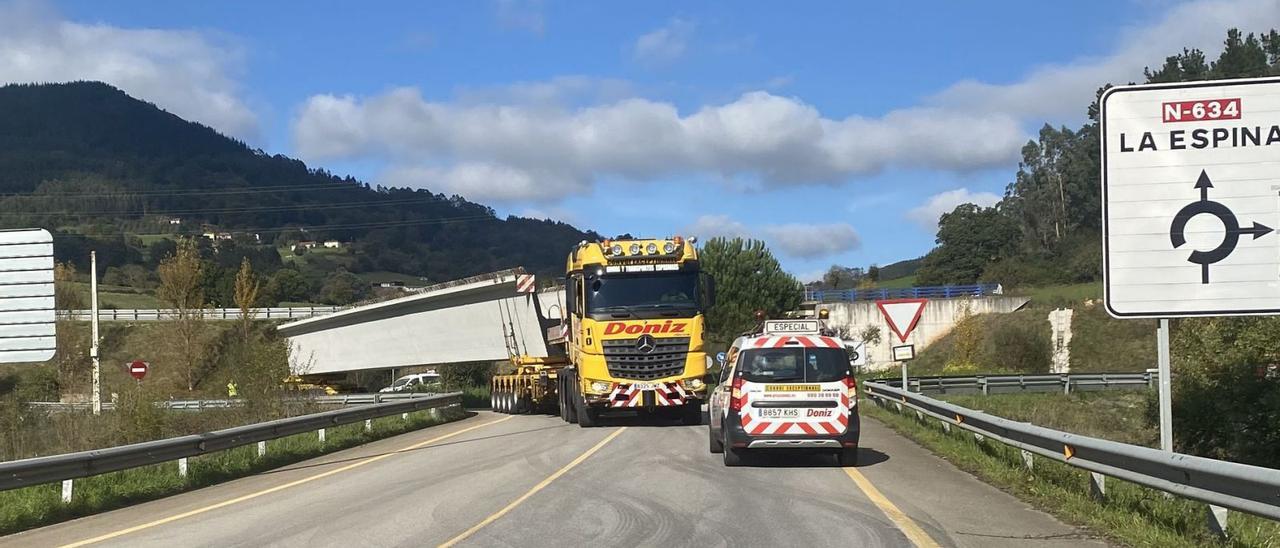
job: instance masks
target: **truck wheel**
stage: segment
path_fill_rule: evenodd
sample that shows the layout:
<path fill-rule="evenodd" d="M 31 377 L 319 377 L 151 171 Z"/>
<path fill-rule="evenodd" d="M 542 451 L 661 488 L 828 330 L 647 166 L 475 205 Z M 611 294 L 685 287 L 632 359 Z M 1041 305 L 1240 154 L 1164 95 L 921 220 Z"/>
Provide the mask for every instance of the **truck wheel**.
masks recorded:
<path fill-rule="evenodd" d="M 837 455 L 837 459 L 840 466 L 845 467 L 850 467 L 858 465 L 858 450 L 855 446 L 854 448 L 847 448 L 840 451 Z"/>
<path fill-rule="evenodd" d="M 710 453 L 715 454 L 723 453 L 725 450 L 723 440 L 716 436 L 714 431 L 708 424 L 707 431 L 708 429 L 709 449 Z"/>
<path fill-rule="evenodd" d="M 680 415 L 682 424 L 688 426 L 703 425 L 703 415 L 700 403 L 690 403 L 684 405 L 681 410 Z"/>
<path fill-rule="evenodd" d="M 566 388 L 563 405 L 565 406 L 566 421 L 571 424 L 578 423 L 578 417 L 577 408 L 575 404 L 576 400 L 576 382 L 571 379 L 566 380 Z"/>
<path fill-rule="evenodd" d="M 516 414 L 534 414 L 534 405 L 530 396 L 526 395 L 518 396 L 516 403 Z"/>
<path fill-rule="evenodd" d="M 598 426 L 599 420 L 599 411 L 588 406 L 585 402 L 585 398 L 579 395 L 575 399 L 577 410 L 577 416 L 579 427 L 588 428 Z"/>

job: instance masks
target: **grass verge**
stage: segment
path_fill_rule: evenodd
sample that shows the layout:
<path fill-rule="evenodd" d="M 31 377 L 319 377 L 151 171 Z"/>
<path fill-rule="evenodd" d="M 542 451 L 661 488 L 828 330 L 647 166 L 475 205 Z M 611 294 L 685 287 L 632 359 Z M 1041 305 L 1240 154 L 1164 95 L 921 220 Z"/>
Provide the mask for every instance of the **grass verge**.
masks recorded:
<path fill-rule="evenodd" d="M 923 423 L 910 414 L 898 414 L 891 409 L 869 404 L 861 407 L 863 414 L 876 419 L 986 482 L 1010 493 L 1067 522 L 1085 526 L 1114 541 L 1133 546 L 1217 546 L 1273 548 L 1280 545 L 1280 523 L 1244 514 L 1233 512 L 1229 520 L 1230 539 L 1221 540 L 1211 535 L 1206 528 L 1206 506 L 1201 503 L 1166 496 L 1161 492 L 1112 478 L 1106 480 L 1107 495 L 1105 501 L 1096 501 L 1089 495 L 1088 472 L 1042 458 L 1035 459 L 1034 472 L 1024 469 L 1019 450 L 994 441 L 977 442 L 970 432 L 955 427 L 950 434 L 944 432 L 937 421 L 927 417 Z"/>
<path fill-rule="evenodd" d="M 176 462 L 138 468 L 94 476 L 75 480 L 71 503 L 61 503 L 61 483 L 48 484 L 0 492 L 0 536 L 122 507 L 216 484 L 381 439 L 463 418 L 466 414 L 459 410 L 442 409 L 437 420 L 427 411 L 412 412 L 406 422 L 399 415 L 373 419 L 371 430 L 365 431 L 362 422 L 326 429 L 326 442 L 321 444 L 316 433 L 311 432 L 268 441 L 266 455 L 259 458 L 254 444 L 189 459 L 187 479 L 178 475 Z"/>
<path fill-rule="evenodd" d="M 937 398 L 959 406 L 982 411 L 1001 417 L 1076 434 L 1149 447 L 1158 447 L 1159 437 L 1158 429 L 1147 423 L 1145 415 L 1148 400 L 1154 392 L 1146 390 L 1129 391 L 1100 391 L 1078 392 L 1067 395 L 1059 393 L 1015 393 L 990 396 L 974 395 L 942 395 Z"/>

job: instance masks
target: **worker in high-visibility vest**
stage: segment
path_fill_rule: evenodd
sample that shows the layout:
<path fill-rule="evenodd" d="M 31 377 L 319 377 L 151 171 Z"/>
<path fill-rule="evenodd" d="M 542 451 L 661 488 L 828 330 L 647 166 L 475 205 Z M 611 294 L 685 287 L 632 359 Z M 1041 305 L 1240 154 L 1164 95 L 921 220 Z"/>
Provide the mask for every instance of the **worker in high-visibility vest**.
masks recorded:
<path fill-rule="evenodd" d="M 229 398 L 234 398 L 238 396 L 237 387 L 233 379 L 227 383 L 227 392 Z"/>

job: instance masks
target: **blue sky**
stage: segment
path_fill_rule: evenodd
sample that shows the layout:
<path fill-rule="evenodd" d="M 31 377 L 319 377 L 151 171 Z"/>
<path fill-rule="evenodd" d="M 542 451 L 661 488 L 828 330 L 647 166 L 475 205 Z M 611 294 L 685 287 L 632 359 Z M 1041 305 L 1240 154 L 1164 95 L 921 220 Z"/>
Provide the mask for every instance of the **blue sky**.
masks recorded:
<path fill-rule="evenodd" d="M 787 9 L 765 2 L 384 2 L 373 6 L 344 3 L 0 1 L 0 81 L 104 80 L 187 118 L 201 121 L 259 147 L 374 183 L 417 186 L 463 195 L 507 213 L 557 218 L 604 233 L 742 235 L 765 238 L 789 270 L 808 279 L 832 264 L 885 264 L 928 252 L 936 214 L 964 201 L 992 203 L 1015 174 L 1019 147 L 1045 122 L 1076 126 L 1098 85 L 1141 79 L 1141 70 L 1188 45 L 1216 53 L 1227 26 L 1258 30 L 1280 25 L 1280 0 L 1079 2 L 866 2 Z"/>

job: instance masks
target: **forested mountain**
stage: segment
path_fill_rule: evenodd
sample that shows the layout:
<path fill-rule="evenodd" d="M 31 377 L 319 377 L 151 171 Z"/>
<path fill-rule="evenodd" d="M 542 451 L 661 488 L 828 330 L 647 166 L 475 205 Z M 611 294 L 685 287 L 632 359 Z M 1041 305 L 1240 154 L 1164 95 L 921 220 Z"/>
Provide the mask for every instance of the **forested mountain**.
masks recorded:
<path fill-rule="evenodd" d="M 926 256 L 915 280 L 921 285 L 982 281 L 999 282 L 1008 285 L 1065 283 L 1094 281 L 1101 278 L 1101 215 L 1099 113 L 1096 99 L 1088 108 L 1088 122 L 1078 129 L 1045 125 L 1036 140 L 1027 143 L 1022 150 L 1022 162 L 1002 201 L 987 209 L 966 203 L 941 217 L 937 238 L 938 246 Z M 1189 49 L 1165 59 L 1158 69 L 1145 71 L 1145 80 L 1151 83 L 1258 77 L 1280 75 L 1280 32 L 1273 30 L 1259 36 L 1230 29 L 1220 56 L 1210 63 L 1201 50 Z M 1100 95 L 1110 85 L 1099 81 Z"/>
<path fill-rule="evenodd" d="M 265 276 L 285 265 L 276 251 L 299 241 L 341 240 L 350 260 L 341 264 L 354 272 L 391 271 L 440 281 L 520 265 L 539 273 L 562 275 L 564 257 L 572 244 L 598 236 L 563 223 L 512 217 L 500 219 L 486 206 L 424 190 L 373 188 L 350 177 L 342 178 L 281 155 L 268 155 L 196 123 L 186 121 L 101 82 L 80 83 L 0 86 L 0 222 L 2 228 L 41 226 L 56 231 L 58 258 L 76 263 L 84 273 L 89 246 L 98 250 L 102 268 L 156 262 L 147 248 L 172 236 L 223 232 L 234 236 L 234 254 L 218 249 L 215 263 L 239 264 L 239 256 L 248 256 Z"/>

